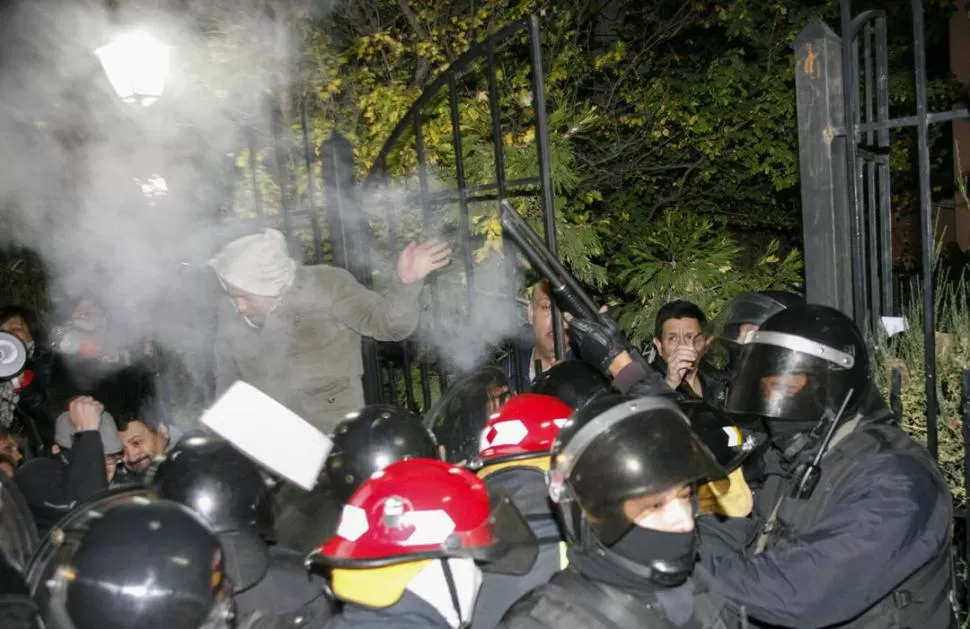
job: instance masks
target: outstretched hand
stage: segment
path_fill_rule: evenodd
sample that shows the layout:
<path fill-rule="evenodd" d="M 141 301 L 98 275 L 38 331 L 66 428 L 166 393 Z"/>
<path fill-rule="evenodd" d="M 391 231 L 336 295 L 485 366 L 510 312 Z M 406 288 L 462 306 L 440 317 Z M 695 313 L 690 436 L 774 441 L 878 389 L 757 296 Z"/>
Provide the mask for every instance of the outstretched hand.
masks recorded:
<path fill-rule="evenodd" d="M 411 243 L 401 252 L 397 265 L 398 276 L 402 283 L 409 284 L 422 280 L 434 271 L 450 264 L 452 251 L 448 245 L 437 239 L 433 239 L 420 244 Z"/>

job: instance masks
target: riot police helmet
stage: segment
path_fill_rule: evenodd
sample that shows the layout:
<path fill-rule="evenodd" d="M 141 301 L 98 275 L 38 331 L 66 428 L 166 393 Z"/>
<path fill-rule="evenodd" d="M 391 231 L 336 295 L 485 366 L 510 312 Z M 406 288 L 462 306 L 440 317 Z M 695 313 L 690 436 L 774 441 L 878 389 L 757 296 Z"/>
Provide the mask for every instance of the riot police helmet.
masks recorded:
<path fill-rule="evenodd" d="M 215 436 L 196 436 L 181 440 L 157 465 L 151 474 L 148 483 L 159 497 L 181 503 L 200 516 L 219 537 L 226 552 L 227 570 L 238 592 L 249 588 L 263 578 L 269 569 L 270 559 L 266 543 L 274 538 L 274 517 L 272 493 L 267 478 L 257 464 L 226 441 Z"/>
<path fill-rule="evenodd" d="M 784 291 L 761 291 L 759 292 L 742 292 L 735 296 L 715 319 L 708 325 L 708 336 L 716 340 L 731 343 L 742 343 L 745 336 L 759 328 L 768 318 L 790 307 L 804 304 L 804 299 L 797 294 Z"/>
<path fill-rule="evenodd" d="M 561 503 L 555 493 L 564 491 L 567 498 L 577 503 L 596 536 L 605 544 L 615 542 L 633 523 L 621 508 L 626 500 L 659 493 L 681 484 L 726 476 L 726 472 L 692 429 L 689 419 L 674 401 L 664 398 L 634 398 L 618 394 L 599 397 L 572 415 L 562 427 L 552 449 L 551 491 L 556 502 Z M 582 542 L 577 524 L 563 517 L 574 543 Z"/>
<path fill-rule="evenodd" d="M 575 409 L 582 407 L 593 398 L 612 391 L 611 383 L 598 369 L 581 360 L 571 359 L 560 362 L 538 375 L 529 392 L 556 397 Z"/>
<path fill-rule="evenodd" d="M 843 313 L 828 306 L 809 304 L 786 309 L 769 318 L 742 346 L 738 371 L 726 404 L 727 412 L 763 417 L 769 420 L 797 422 L 818 422 L 827 413 L 837 413 L 841 410 L 844 416 L 851 416 L 860 408 L 870 385 L 868 350 L 863 336 L 853 321 Z"/>
<path fill-rule="evenodd" d="M 363 482 L 392 463 L 413 458 L 438 458 L 436 439 L 416 415 L 406 410 L 387 404 L 373 404 L 348 415 L 333 431 L 333 446 L 326 462 L 326 470 L 332 491 L 341 504 L 345 503 Z"/>
<path fill-rule="evenodd" d="M 59 556 L 59 563 L 45 586 L 51 591 L 44 610 L 45 625 L 51 629 L 228 629 L 234 626 L 235 613 L 230 586 L 223 569 L 223 554 L 219 541 L 201 519 L 182 505 L 169 501 L 142 498 L 119 505 L 92 522 L 70 551 Z"/>

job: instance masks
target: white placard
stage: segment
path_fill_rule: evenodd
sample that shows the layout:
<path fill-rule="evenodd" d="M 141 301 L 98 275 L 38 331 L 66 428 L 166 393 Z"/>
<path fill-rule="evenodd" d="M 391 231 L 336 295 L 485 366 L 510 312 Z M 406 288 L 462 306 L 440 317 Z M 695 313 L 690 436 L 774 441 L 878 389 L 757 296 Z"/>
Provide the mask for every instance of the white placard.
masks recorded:
<path fill-rule="evenodd" d="M 203 414 L 200 422 L 262 465 L 308 491 L 313 489 L 333 445 L 332 440 L 286 407 L 248 383 L 237 381 Z"/>
<path fill-rule="evenodd" d="M 882 316 L 881 319 L 882 325 L 888 337 L 892 337 L 908 330 L 908 320 L 904 317 L 896 317 Z"/>

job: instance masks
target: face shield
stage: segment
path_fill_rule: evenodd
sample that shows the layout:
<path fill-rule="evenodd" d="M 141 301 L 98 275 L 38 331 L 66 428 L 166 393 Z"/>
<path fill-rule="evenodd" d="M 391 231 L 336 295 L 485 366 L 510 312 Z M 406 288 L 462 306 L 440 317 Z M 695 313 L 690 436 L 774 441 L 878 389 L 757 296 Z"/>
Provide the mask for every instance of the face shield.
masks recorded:
<path fill-rule="evenodd" d="M 722 310 L 720 314 L 705 326 L 705 333 L 713 341 L 707 355 L 708 360 L 718 369 L 724 369 L 737 364 L 740 350 L 744 343 L 769 317 L 787 308 L 784 304 L 766 295 L 750 292 L 743 292 L 738 295 Z"/>
<path fill-rule="evenodd" d="M 784 333 L 759 331 L 753 334 L 741 351 L 741 362 L 726 404 L 726 410 L 733 414 L 754 416 L 787 421 L 814 422 L 820 420 L 827 409 L 838 409 L 844 401 L 830 399 L 830 393 L 839 389 L 835 382 L 845 377 L 855 364 L 855 357 L 850 354 L 801 337 Z"/>

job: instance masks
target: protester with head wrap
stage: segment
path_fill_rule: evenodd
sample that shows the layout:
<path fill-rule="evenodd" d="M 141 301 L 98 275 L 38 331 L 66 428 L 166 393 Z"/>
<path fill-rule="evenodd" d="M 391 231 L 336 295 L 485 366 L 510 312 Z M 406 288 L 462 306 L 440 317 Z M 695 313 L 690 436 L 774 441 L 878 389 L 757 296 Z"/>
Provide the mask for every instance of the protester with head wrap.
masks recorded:
<path fill-rule="evenodd" d="M 366 289 L 347 270 L 327 265 L 301 267 L 289 255 L 284 235 L 273 228 L 241 238 L 226 245 L 210 262 L 228 298 L 220 309 L 216 347 L 217 394 L 237 380 L 248 381 L 328 434 L 345 415 L 363 406 L 361 336 L 369 336 L 381 341 L 399 341 L 408 337 L 417 327 L 422 279 L 449 263 L 451 250 L 439 241 L 408 245 L 399 256 L 396 272 L 385 295 Z"/>

